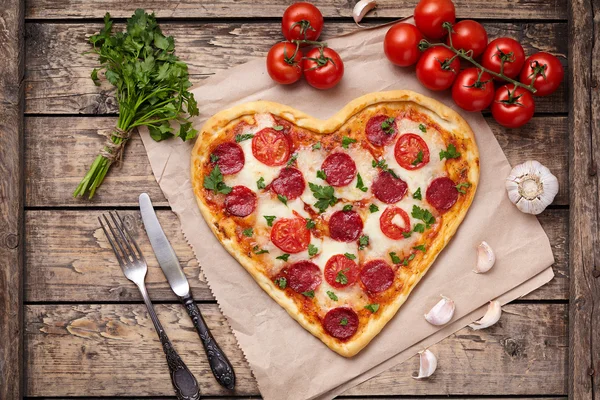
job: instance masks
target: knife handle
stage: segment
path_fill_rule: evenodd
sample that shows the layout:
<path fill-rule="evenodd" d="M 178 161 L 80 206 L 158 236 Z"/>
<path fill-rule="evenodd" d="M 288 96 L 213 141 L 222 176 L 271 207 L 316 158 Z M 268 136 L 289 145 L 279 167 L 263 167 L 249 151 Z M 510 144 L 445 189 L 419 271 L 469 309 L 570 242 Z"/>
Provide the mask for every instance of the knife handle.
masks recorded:
<path fill-rule="evenodd" d="M 209 364 L 214 375 L 219 384 L 228 389 L 233 390 L 235 385 L 235 374 L 232 366 L 228 359 L 216 342 L 205 322 L 200 311 L 190 293 L 180 298 L 182 302 L 185 306 L 189 315 L 190 316 L 202 342 L 208 358 Z"/>

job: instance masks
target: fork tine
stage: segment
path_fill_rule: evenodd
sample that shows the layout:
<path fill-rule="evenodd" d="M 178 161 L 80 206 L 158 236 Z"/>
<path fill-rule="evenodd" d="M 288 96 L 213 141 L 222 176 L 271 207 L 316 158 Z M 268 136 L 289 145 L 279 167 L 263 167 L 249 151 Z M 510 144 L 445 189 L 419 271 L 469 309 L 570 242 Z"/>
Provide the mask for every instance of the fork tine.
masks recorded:
<path fill-rule="evenodd" d="M 129 252 L 128 251 L 127 255 L 129 258 L 130 256 L 133 261 L 137 261 L 139 259 L 138 258 L 130 243 L 130 242 L 125 235 L 122 225 L 117 221 L 113 212 L 108 212 L 111 217 L 114 223 L 115 227 L 122 239 Z"/>
<path fill-rule="evenodd" d="M 106 228 L 104 223 L 100 217 L 98 217 L 98 219 L 103 230 L 107 238 L 109 243 L 112 248 L 115 255 L 119 263 L 122 268 L 126 266 L 125 265 L 124 262 L 111 237 L 111 236 Z"/>
<path fill-rule="evenodd" d="M 120 216 L 116 210 L 115 213 L 117 216 L 124 231 L 137 251 L 137 255 L 140 259 L 145 261 L 143 254 L 138 246 L 136 241 L 131 233 L 125 224 Z"/>
<path fill-rule="evenodd" d="M 121 251 L 125 266 L 126 266 L 131 263 L 131 259 L 130 259 L 129 255 L 123 246 L 122 240 L 120 239 L 118 234 L 115 231 L 110 223 L 109 219 L 107 218 L 106 214 L 103 214 L 103 218 L 104 218 L 109 229 L 112 234 L 114 240 Z"/>

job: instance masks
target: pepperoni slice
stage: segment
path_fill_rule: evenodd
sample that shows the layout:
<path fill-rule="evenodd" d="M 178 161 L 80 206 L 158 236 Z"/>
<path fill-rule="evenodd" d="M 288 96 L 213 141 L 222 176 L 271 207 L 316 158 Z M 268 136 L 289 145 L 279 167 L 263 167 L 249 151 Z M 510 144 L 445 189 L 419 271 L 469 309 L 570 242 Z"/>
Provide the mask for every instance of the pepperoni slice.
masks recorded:
<path fill-rule="evenodd" d="M 426 192 L 426 198 L 429 203 L 440 212 L 443 213 L 449 210 L 456 202 L 458 198 L 458 191 L 456 188 L 456 184 L 449 177 L 441 177 L 432 181 Z"/>
<path fill-rule="evenodd" d="M 225 204 L 225 209 L 232 215 L 240 217 L 245 217 L 251 214 L 255 210 L 257 203 L 257 198 L 254 192 L 253 192 L 248 188 L 244 186 L 234 186 L 231 192 L 226 196 L 224 204 Z"/>
<path fill-rule="evenodd" d="M 299 293 L 307 292 L 315 289 L 322 283 L 321 271 L 317 265 L 309 261 L 300 261 L 291 265 L 287 270 L 288 284 L 291 289 Z"/>
<path fill-rule="evenodd" d="M 271 233 L 271 240 L 278 248 L 287 253 L 298 253 L 307 249 L 310 241 L 310 232 L 306 227 L 306 220 L 299 218 L 294 218 L 288 219 L 284 218 L 277 221 L 273 226 Z"/>
<path fill-rule="evenodd" d="M 396 240 L 404 238 L 403 233 L 406 232 L 410 232 L 411 228 L 409 217 L 405 211 L 397 207 L 388 207 L 382 214 L 380 217 L 380 228 L 385 235 L 390 238 Z M 400 217 L 402 221 L 397 221 Z M 403 222 L 400 224 L 397 222 Z"/>
<path fill-rule="evenodd" d="M 292 168 L 285 168 L 280 172 L 279 176 L 272 181 L 271 187 L 275 193 L 286 196 L 289 201 L 300 196 L 304 192 L 306 184 L 302 174 L 298 169 Z"/>
<path fill-rule="evenodd" d="M 288 160 L 290 153 L 290 143 L 284 134 L 271 128 L 264 128 L 255 135 L 252 140 L 252 152 L 255 158 L 264 164 L 271 166 L 277 166 L 285 164 Z"/>
<path fill-rule="evenodd" d="M 401 200 L 406 194 L 408 188 L 406 182 L 399 178 L 395 178 L 390 172 L 382 171 L 375 179 L 371 188 L 376 198 L 385 203 L 389 204 L 393 204 Z"/>
<path fill-rule="evenodd" d="M 213 157 L 217 157 L 216 165 L 218 165 L 220 170 L 223 175 L 229 175 L 237 173 L 243 168 L 245 161 L 244 153 L 241 147 L 236 142 L 225 142 L 218 145 L 211 154 Z"/>
<path fill-rule="evenodd" d="M 360 278 L 363 284 L 368 291 L 374 293 L 378 293 L 387 289 L 392 285 L 394 278 L 394 272 L 390 266 L 383 260 L 372 260 L 365 264 L 360 272 Z"/>
<path fill-rule="evenodd" d="M 356 263 L 345 256 L 346 255 L 339 254 L 331 257 L 327 262 L 325 266 L 324 273 L 326 281 L 333 287 L 338 288 L 343 288 L 348 287 L 355 283 L 358 277 L 359 271 Z"/>
<path fill-rule="evenodd" d="M 389 117 L 386 115 L 378 115 L 369 119 L 366 125 L 366 136 L 369 142 L 375 146 L 382 147 L 388 144 L 395 138 L 397 134 L 397 130 L 395 121 L 389 125 Z M 388 125 L 387 132 L 383 129 L 382 125 L 384 122 Z"/>
<path fill-rule="evenodd" d="M 395 146 L 394 152 L 396 160 L 401 167 L 408 170 L 415 170 L 421 168 L 429 162 L 430 158 L 430 154 L 429 149 L 425 141 L 420 136 L 410 133 L 401 136 L 398 140 Z"/>
<path fill-rule="evenodd" d="M 350 156 L 344 153 L 333 153 L 326 158 L 322 164 L 321 168 L 324 172 L 326 176 L 326 181 L 332 186 L 338 187 L 347 185 L 352 182 L 357 172 L 355 163 Z"/>
<path fill-rule="evenodd" d="M 325 315 L 322 323 L 325 330 L 331 336 L 340 340 L 346 340 L 352 337 L 356 332 L 358 328 L 359 318 L 355 311 L 346 307 L 339 307 L 331 310 Z"/>
<path fill-rule="evenodd" d="M 345 242 L 351 242 L 357 240 L 362 232 L 363 226 L 363 221 L 358 213 L 354 211 L 337 211 L 329 218 L 329 225 L 330 237 L 334 240 Z"/>

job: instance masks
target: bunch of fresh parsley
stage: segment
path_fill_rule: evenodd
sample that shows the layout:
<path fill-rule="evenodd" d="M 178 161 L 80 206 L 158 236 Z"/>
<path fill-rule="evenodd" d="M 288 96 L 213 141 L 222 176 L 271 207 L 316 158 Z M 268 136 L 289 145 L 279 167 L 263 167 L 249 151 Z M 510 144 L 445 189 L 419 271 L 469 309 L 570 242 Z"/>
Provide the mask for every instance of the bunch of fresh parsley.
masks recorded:
<path fill-rule="evenodd" d="M 106 78 L 116 89 L 115 95 L 119 108 L 119 116 L 117 124 L 117 134 L 113 134 L 110 138 L 115 145 L 104 149 L 104 153 L 97 156 L 90 169 L 75 191 L 73 196 L 81 196 L 89 192 L 90 199 L 103 180 L 115 159 L 104 155 L 118 154 L 127 141 L 122 136 L 137 127 L 147 126 L 153 139 L 159 141 L 176 135 L 185 141 L 194 138 L 197 134 L 188 118 L 199 114 L 194 95 L 187 90 L 191 87 L 187 65 L 174 54 L 175 46 L 173 37 L 163 35 L 154 15 L 138 9 L 128 21 L 125 32 L 112 33 L 113 23 L 108 12 L 104 18 L 104 28 L 97 34 L 90 37 L 89 41 L 93 46 L 92 52 L 98 54 L 100 67 L 92 71 L 91 77 L 96 85 L 100 85 L 98 74 L 102 69 Z M 177 131 L 173 126 L 178 126 Z"/>

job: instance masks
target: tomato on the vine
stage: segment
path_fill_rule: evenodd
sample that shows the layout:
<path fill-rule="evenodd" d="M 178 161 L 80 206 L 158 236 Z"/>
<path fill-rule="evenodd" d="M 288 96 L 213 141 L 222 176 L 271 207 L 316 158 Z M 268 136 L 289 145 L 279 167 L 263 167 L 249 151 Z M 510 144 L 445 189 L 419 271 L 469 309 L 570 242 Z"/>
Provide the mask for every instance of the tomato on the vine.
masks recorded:
<path fill-rule="evenodd" d="M 494 83 L 491 75 L 477 68 L 467 68 L 459 73 L 452 88 L 452 97 L 455 103 L 462 108 L 470 112 L 480 111 L 488 107 L 491 103 L 494 97 Z"/>
<path fill-rule="evenodd" d="M 414 11 L 414 17 L 417 28 L 427 37 L 431 39 L 440 39 L 446 35 L 447 29 L 443 27 L 444 21 L 454 25 L 455 20 L 455 8 L 453 2 L 450 0 L 420 0 Z"/>
<path fill-rule="evenodd" d="M 524 66 L 520 74 L 520 81 L 526 85 L 530 85 L 535 76 L 533 86 L 537 91 L 533 94 L 536 96 L 547 96 L 557 90 L 564 77 L 564 70 L 558 58 L 546 52 L 539 52 L 527 58 Z"/>
<path fill-rule="evenodd" d="M 425 51 L 419 60 L 416 67 L 416 74 L 419 81 L 430 90 L 439 91 L 447 89 L 452 85 L 460 68 L 460 61 L 454 52 L 442 46 L 434 46 Z"/>
<path fill-rule="evenodd" d="M 517 128 L 528 122 L 533 116 L 535 109 L 535 105 L 533 97 L 528 90 L 520 87 L 515 88 L 515 84 L 508 84 L 497 89 L 491 108 L 492 115 L 497 122 L 501 125 L 508 128 Z"/>
<path fill-rule="evenodd" d="M 484 27 L 478 22 L 471 20 L 464 20 L 455 24 L 452 28 L 452 32 L 447 40 L 447 44 L 450 44 L 450 40 L 451 40 L 453 47 L 457 49 L 463 49 L 465 52 L 472 51 L 472 57 L 476 58 L 484 52 L 488 43 L 488 37 Z"/>
<path fill-rule="evenodd" d="M 420 57 L 421 53 L 418 47 L 419 43 L 424 37 L 417 27 L 411 24 L 401 22 L 394 25 L 387 31 L 384 41 L 384 51 L 387 57 L 393 64 L 404 67 L 412 65 L 416 63 Z"/>
<path fill-rule="evenodd" d="M 310 85 L 318 89 L 328 89 L 333 87 L 342 79 L 344 72 L 344 65 L 342 60 L 337 52 L 327 47 L 318 47 L 310 50 L 306 55 L 304 62 L 304 72 L 306 80 Z"/>
<path fill-rule="evenodd" d="M 289 6 L 284 12 L 282 22 L 282 32 L 287 40 L 303 40 L 303 39 L 315 41 L 320 36 L 323 26 L 323 16 L 317 7 L 309 3 L 303 2 L 298 2 Z"/>
<path fill-rule="evenodd" d="M 523 48 L 519 42 L 514 39 L 506 37 L 493 39 L 486 48 L 482 56 L 481 63 L 483 67 L 497 73 L 501 73 L 510 78 L 515 78 L 520 72 L 525 60 L 525 54 Z M 494 78 L 498 80 L 499 78 Z"/>
<path fill-rule="evenodd" d="M 290 84 L 299 80 L 302 75 L 302 59 L 303 55 L 301 50 L 295 44 L 288 42 L 281 42 L 276 44 L 269 50 L 266 61 L 267 70 L 271 78 L 278 83 L 283 84 Z"/>

